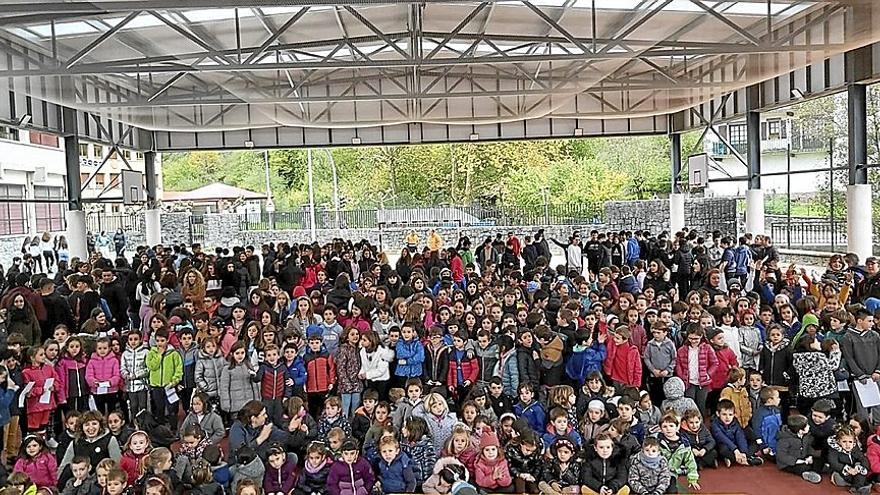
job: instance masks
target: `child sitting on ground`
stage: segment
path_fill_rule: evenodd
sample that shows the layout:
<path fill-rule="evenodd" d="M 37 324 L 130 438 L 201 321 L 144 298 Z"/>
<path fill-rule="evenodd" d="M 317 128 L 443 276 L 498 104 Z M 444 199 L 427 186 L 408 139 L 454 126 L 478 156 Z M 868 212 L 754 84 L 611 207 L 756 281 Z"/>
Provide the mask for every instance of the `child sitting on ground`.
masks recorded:
<path fill-rule="evenodd" d="M 697 465 L 694 455 L 686 440 L 679 435 L 681 420 L 673 413 L 667 413 L 660 421 L 661 432 L 658 437 L 661 453 L 667 460 L 672 479 L 670 484 L 676 484 L 676 480 L 679 475 L 687 476 L 688 487 L 696 491 L 700 491 L 699 477 Z"/>
<path fill-rule="evenodd" d="M 735 406 L 730 400 L 721 400 L 718 404 L 718 410 L 716 416 L 713 420 L 711 430 L 717 445 L 718 454 L 728 468 L 733 463 L 753 466 L 763 464 L 763 460 L 759 457 L 752 455 L 745 433 L 735 415 Z"/>
<path fill-rule="evenodd" d="M 835 435 L 836 441 L 835 448 L 829 451 L 828 463 L 832 472 L 831 481 L 835 486 L 844 487 L 849 487 L 851 493 L 857 493 L 861 495 L 869 495 L 873 486 L 867 479 L 869 465 L 865 456 L 857 445 L 855 432 L 848 426 L 842 426 Z"/>
<path fill-rule="evenodd" d="M 822 478 L 817 470 L 822 470 L 821 466 L 814 465 L 814 458 L 813 439 L 809 432 L 809 428 L 807 418 L 801 415 L 790 415 L 787 420 L 787 425 L 779 431 L 776 456 L 776 464 L 780 470 L 801 476 L 805 480 L 814 484 L 821 484 Z"/>

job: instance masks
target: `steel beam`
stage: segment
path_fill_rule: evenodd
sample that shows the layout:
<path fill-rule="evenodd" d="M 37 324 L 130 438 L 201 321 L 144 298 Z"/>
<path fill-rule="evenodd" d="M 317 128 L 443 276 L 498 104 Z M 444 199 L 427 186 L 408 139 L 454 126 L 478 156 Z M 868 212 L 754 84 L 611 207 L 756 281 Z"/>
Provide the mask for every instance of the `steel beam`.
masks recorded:
<path fill-rule="evenodd" d="M 760 120 L 760 111 L 758 110 L 761 106 L 760 95 L 760 86 L 754 85 L 746 88 L 747 98 L 747 106 L 746 117 L 748 152 L 748 172 L 749 178 L 748 185 L 748 189 L 753 190 L 761 190 L 761 143 Z"/>

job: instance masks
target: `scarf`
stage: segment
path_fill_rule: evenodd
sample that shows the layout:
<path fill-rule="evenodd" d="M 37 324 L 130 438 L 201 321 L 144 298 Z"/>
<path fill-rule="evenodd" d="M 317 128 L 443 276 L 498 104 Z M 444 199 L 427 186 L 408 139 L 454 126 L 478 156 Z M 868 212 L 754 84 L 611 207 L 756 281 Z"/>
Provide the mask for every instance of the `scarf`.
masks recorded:
<path fill-rule="evenodd" d="M 327 457 L 321 463 L 316 466 L 312 466 L 310 462 L 305 462 L 305 471 L 310 474 L 315 474 L 320 472 L 327 463 Z"/>
<path fill-rule="evenodd" d="M 639 461 L 646 467 L 652 470 L 658 469 L 661 461 L 661 456 L 659 455 L 653 458 L 650 458 L 645 455 L 643 451 L 639 453 Z"/>

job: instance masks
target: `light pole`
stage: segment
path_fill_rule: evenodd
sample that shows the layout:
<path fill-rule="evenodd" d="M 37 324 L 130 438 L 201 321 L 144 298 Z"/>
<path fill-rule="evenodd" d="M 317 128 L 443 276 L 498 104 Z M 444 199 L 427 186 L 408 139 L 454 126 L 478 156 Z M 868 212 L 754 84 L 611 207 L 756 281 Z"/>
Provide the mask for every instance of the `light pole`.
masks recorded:
<path fill-rule="evenodd" d="M 314 196 L 313 179 L 312 149 L 307 149 L 308 173 L 309 201 L 311 238 L 312 242 L 316 242 L 316 229 L 315 206 Z"/>
<path fill-rule="evenodd" d="M 275 222 L 274 219 L 275 207 L 272 195 L 270 181 L 270 172 L 269 168 L 270 164 L 269 155 L 269 150 L 264 150 L 264 157 L 266 189 L 266 195 L 267 199 L 266 206 L 268 217 L 269 228 L 274 229 Z"/>
<path fill-rule="evenodd" d="M 338 229 L 340 228 L 340 224 L 339 215 L 340 206 L 338 190 L 338 180 L 337 171 L 334 159 L 330 150 L 325 150 L 331 165 L 332 174 L 333 182 L 333 196 L 335 215 L 335 228 Z"/>

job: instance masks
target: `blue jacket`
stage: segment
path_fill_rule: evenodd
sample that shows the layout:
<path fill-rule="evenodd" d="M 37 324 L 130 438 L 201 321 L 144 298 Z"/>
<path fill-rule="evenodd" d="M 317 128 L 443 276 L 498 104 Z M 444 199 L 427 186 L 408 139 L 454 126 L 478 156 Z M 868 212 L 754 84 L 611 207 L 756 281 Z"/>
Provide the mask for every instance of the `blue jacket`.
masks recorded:
<path fill-rule="evenodd" d="M 777 437 L 782 424 L 781 415 L 779 409 L 775 407 L 760 406 L 753 416 L 751 422 L 751 426 L 762 448 L 765 446 L 769 448 L 775 453 L 777 445 Z"/>
<path fill-rule="evenodd" d="M 304 387 L 307 376 L 303 358 L 301 356 L 297 356 L 290 365 L 287 366 L 289 376 L 293 379 L 295 387 Z"/>
<path fill-rule="evenodd" d="M 627 249 L 626 260 L 627 264 L 631 266 L 639 259 L 640 255 L 640 247 L 638 241 L 634 235 L 627 240 L 627 244 L 626 249 Z"/>
<path fill-rule="evenodd" d="M 568 432 L 564 435 L 560 435 L 553 430 L 553 425 L 551 424 L 542 436 L 543 443 L 545 448 L 549 449 L 558 438 L 567 438 L 574 444 L 576 448 L 580 449 L 583 442 L 582 438 L 578 431 L 570 427 Z"/>
<path fill-rule="evenodd" d="M 736 418 L 730 425 L 724 425 L 717 416 L 713 418 L 711 429 L 712 434 L 718 444 L 726 446 L 731 451 L 738 450 L 743 453 L 748 453 L 748 443 L 743 429 Z"/>
<path fill-rule="evenodd" d="M 629 293 L 634 295 L 638 295 L 642 292 L 635 277 L 631 274 L 629 274 L 620 278 L 617 283 L 619 292 L 622 293 Z"/>
<path fill-rule="evenodd" d="M 11 421 L 10 406 L 16 394 L 14 390 L 10 390 L 3 386 L 0 390 L 0 427 L 6 426 Z"/>
<path fill-rule="evenodd" d="M 518 389 L 520 381 L 519 376 L 519 369 L 517 359 L 516 351 L 513 351 L 507 359 L 501 358 L 499 361 L 500 372 L 503 388 L 503 393 L 511 397 L 516 397 L 518 394 Z"/>
<path fill-rule="evenodd" d="M 748 272 L 748 265 L 751 259 L 751 252 L 749 247 L 745 245 L 741 245 L 736 248 L 735 249 L 733 254 L 736 267 L 735 273 L 737 276 L 746 275 Z"/>
<path fill-rule="evenodd" d="M 397 456 L 390 464 L 380 457 L 378 464 L 379 478 L 382 484 L 383 493 L 413 493 L 415 490 L 416 482 L 411 462 L 407 454 L 400 452 Z"/>
<path fill-rule="evenodd" d="M 395 376 L 408 377 L 406 378 L 419 377 L 423 374 L 423 365 L 425 358 L 424 346 L 416 339 L 408 342 L 401 339 L 397 342 L 395 350 L 398 363 L 395 369 Z"/>
<path fill-rule="evenodd" d="M 514 413 L 517 417 L 521 417 L 525 419 L 533 431 L 537 434 L 544 432 L 546 427 L 546 414 L 542 403 L 534 399 L 533 402 L 525 407 L 521 401 L 514 405 Z"/>
<path fill-rule="evenodd" d="M 606 345 L 595 341 L 591 347 L 587 347 L 575 346 L 566 363 L 566 373 L 571 379 L 575 380 L 582 386 L 587 376 L 594 371 L 602 372 L 603 364 L 607 354 Z"/>

